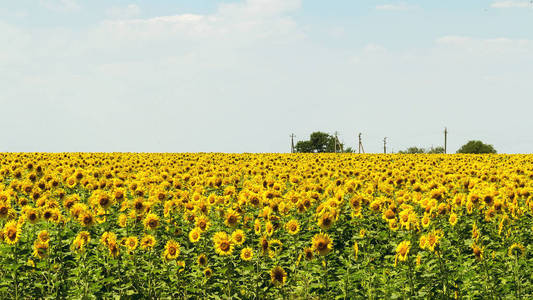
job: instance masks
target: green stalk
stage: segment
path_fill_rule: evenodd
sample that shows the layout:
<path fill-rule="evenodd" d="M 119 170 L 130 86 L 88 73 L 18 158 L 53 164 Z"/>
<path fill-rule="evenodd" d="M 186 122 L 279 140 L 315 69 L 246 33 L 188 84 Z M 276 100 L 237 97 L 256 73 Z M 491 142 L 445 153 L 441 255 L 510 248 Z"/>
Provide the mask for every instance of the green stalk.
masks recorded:
<path fill-rule="evenodd" d="M 482 259 L 482 263 L 484 271 L 485 271 L 486 279 L 486 286 L 490 287 L 490 289 L 491 299 L 495 299 L 494 292 L 492 285 L 490 285 L 490 278 L 487 267 L 485 262 L 486 261 Z"/>
<path fill-rule="evenodd" d="M 410 287 L 410 297 L 413 298 L 414 296 L 414 289 L 413 276 L 412 265 L 410 260 L 408 258 L 408 275 Z"/>
<path fill-rule="evenodd" d="M 14 252 L 15 267 L 14 270 L 14 275 L 15 293 L 15 299 L 17 300 L 19 299 L 18 282 L 18 259 L 17 250 L 16 243 L 12 248 Z"/>
<path fill-rule="evenodd" d="M 446 274 L 444 265 L 443 264 L 442 259 L 438 251 L 435 251 L 437 255 L 441 272 L 441 281 L 443 289 L 442 295 L 443 299 L 447 298 L 447 282 L 446 284 L 447 279 L 445 278 Z"/>
<path fill-rule="evenodd" d="M 515 282 L 517 287 L 515 291 L 517 299 L 522 299 L 521 294 L 521 287 L 519 279 L 519 273 L 518 256 L 516 253 L 515 258 L 515 273 L 514 271 Z"/>
<path fill-rule="evenodd" d="M 327 262 L 325 258 L 324 259 L 324 274 L 323 276 L 325 288 L 325 294 L 327 295 L 329 287 L 328 288 L 327 270 L 328 272 L 327 267 Z"/>
<path fill-rule="evenodd" d="M 88 297 L 88 291 L 89 287 L 88 278 L 87 279 L 88 275 L 86 264 L 86 254 L 84 251 L 82 258 L 82 265 L 83 275 L 84 289 L 83 293 L 84 297 L 83 297 L 84 299 Z"/>
<path fill-rule="evenodd" d="M 257 255 L 256 254 L 255 263 L 255 299 L 259 299 L 259 270 L 258 272 L 259 267 L 259 263 Z"/>

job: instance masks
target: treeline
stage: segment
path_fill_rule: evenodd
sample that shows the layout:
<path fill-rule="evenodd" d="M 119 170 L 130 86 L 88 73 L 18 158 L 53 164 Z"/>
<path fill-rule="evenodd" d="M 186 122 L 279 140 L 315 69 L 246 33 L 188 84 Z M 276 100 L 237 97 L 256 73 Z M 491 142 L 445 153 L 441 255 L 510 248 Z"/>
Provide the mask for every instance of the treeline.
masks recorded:
<path fill-rule="evenodd" d="M 298 141 L 294 147 L 293 152 L 302 153 L 337 153 L 341 152 L 346 153 L 352 153 L 356 151 L 350 147 L 344 148 L 344 144 L 340 142 L 336 136 L 323 132 L 318 131 L 311 134 L 309 140 Z M 471 140 L 455 152 L 458 153 L 468 153 L 472 154 L 497 153 L 493 145 L 486 144 L 478 140 Z M 441 146 L 425 148 L 414 146 L 398 152 L 400 154 L 442 154 L 446 152 L 444 147 Z"/>
<path fill-rule="evenodd" d="M 313 132 L 310 136 L 309 140 L 299 141 L 296 144 L 294 148 L 295 152 L 302 153 L 324 153 L 345 152 L 350 153 L 355 151 L 350 147 L 344 149 L 344 144 L 339 141 L 337 137 L 323 132 Z"/>

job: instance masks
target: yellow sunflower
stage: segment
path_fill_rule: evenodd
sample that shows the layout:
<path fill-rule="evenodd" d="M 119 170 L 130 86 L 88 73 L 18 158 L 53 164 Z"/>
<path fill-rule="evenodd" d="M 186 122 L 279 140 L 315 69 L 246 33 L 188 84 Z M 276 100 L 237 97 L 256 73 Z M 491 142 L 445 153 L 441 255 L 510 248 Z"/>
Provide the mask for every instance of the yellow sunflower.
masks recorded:
<path fill-rule="evenodd" d="M 481 260 L 483 259 L 483 255 L 484 249 L 475 243 L 471 246 L 474 255 L 476 259 L 480 261 Z"/>
<path fill-rule="evenodd" d="M 35 256 L 37 258 L 41 259 L 45 258 L 48 254 L 48 250 L 49 246 L 48 242 L 44 242 L 39 239 L 36 239 L 33 246 L 33 256 Z"/>
<path fill-rule="evenodd" d="M 430 217 L 429 217 L 426 213 L 422 219 L 422 224 L 423 228 L 427 228 L 430 225 L 431 221 Z"/>
<path fill-rule="evenodd" d="M 208 278 L 210 278 L 211 277 L 213 273 L 212 269 L 208 268 L 206 268 L 203 272 L 205 277 Z"/>
<path fill-rule="evenodd" d="M 231 227 L 235 227 L 239 222 L 240 218 L 240 214 L 236 211 L 232 209 L 228 209 L 225 214 L 225 225 Z"/>
<path fill-rule="evenodd" d="M 179 256 L 180 252 L 180 244 L 177 242 L 173 240 L 170 240 L 166 242 L 165 249 L 163 255 L 164 259 L 167 260 L 167 261 L 176 259 Z"/>
<path fill-rule="evenodd" d="M 327 255 L 332 249 L 333 245 L 333 242 L 329 235 L 324 233 L 318 233 L 320 234 L 315 234 L 312 240 L 312 246 L 313 250 L 323 256 Z"/>
<path fill-rule="evenodd" d="M 216 253 L 220 255 L 229 255 L 233 252 L 234 246 L 231 240 L 231 237 L 225 232 L 218 232 L 213 236 L 213 240 Z"/>
<path fill-rule="evenodd" d="M 396 267 L 398 259 L 401 261 L 405 261 L 409 252 L 410 248 L 410 241 L 402 241 L 396 248 L 395 265 Z"/>
<path fill-rule="evenodd" d="M 40 215 L 38 210 L 33 208 L 30 208 L 25 212 L 26 218 L 31 224 L 34 224 L 38 222 L 40 218 Z"/>
<path fill-rule="evenodd" d="M 156 215 L 152 213 L 150 213 L 144 218 L 143 222 L 145 229 L 149 229 L 151 230 L 156 229 L 159 225 L 159 217 Z"/>
<path fill-rule="evenodd" d="M 101 237 L 99 242 L 105 246 L 108 246 L 113 243 L 116 243 L 116 235 L 112 232 L 104 232 Z"/>
<path fill-rule="evenodd" d="M 309 261 L 314 259 L 314 252 L 313 248 L 312 248 L 309 247 L 304 249 L 304 255 L 305 259 Z"/>
<path fill-rule="evenodd" d="M 133 236 L 131 236 L 127 238 L 125 242 L 126 247 L 130 253 L 131 252 L 134 251 L 137 247 L 139 242 L 137 237 Z"/>
<path fill-rule="evenodd" d="M 14 220 L 13 220 L 6 223 L 3 230 L 5 242 L 11 245 L 15 244 L 19 241 L 21 234 L 21 226 Z"/>
<path fill-rule="evenodd" d="M 195 223 L 196 227 L 200 229 L 203 233 L 204 232 L 208 229 L 209 229 L 210 225 L 209 219 L 205 216 L 202 215 L 197 218 L 196 217 Z"/>
<path fill-rule="evenodd" d="M 207 256 L 203 253 L 199 255 L 197 261 L 198 265 L 203 266 L 201 267 L 205 267 L 207 265 L 208 261 Z"/>
<path fill-rule="evenodd" d="M 189 240 L 193 243 L 195 243 L 199 241 L 201 237 L 201 232 L 203 231 L 198 227 L 196 227 L 190 231 L 189 234 Z"/>
<path fill-rule="evenodd" d="M 270 270 L 271 282 L 276 286 L 280 286 L 284 284 L 285 284 L 287 278 L 287 274 L 283 268 L 279 266 L 277 266 Z"/>
<path fill-rule="evenodd" d="M 453 213 L 451 213 L 449 218 L 449 222 L 451 226 L 455 226 L 457 223 L 458 222 L 458 218 L 457 214 Z"/>
<path fill-rule="evenodd" d="M 117 219 L 118 224 L 121 228 L 125 228 L 127 226 L 128 216 L 125 214 L 120 214 L 118 217 L 118 221 Z"/>
<path fill-rule="evenodd" d="M 285 227 L 288 233 L 292 235 L 293 235 L 297 234 L 300 230 L 300 226 L 299 222 L 295 219 L 292 219 L 285 224 Z"/>
<path fill-rule="evenodd" d="M 156 242 L 156 240 L 154 236 L 150 235 L 145 235 L 141 240 L 140 245 L 142 249 L 152 248 L 155 246 Z"/>
<path fill-rule="evenodd" d="M 323 230 L 327 230 L 331 228 L 335 220 L 333 213 L 329 212 L 325 212 L 327 213 L 322 214 L 319 219 L 318 222 L 319 227 Z"/>
<path fill-rule="evenodd" d="M 242 245 L 246 239 L 244 232 L 242 230 L 238 229 L 233 232 L 231 236 L 232 242 L 236 245 Z"/>
<path fill-rule="evenodd" d="M 253 257 L 253 250 L 251 248 L 247 247 L 241 250 L 240 258 L 245 261 L 250 261 Z"/>
<path fill-rule="evenodd" d="M 41 230 L 38 234 L 38 239 L 43 243 L 47 243 L 50 239 L 50 235 L 48 231 L 46 230 Z"/>
<path fill-rule="evenodd" d="M 255 219 L 254 224 L 254 233 L 257 235 L 261 235 L 261 221 L 259 219 Z"/>
<path fill-rule="evenodd" d="M 518 243 L 514 243 L 509 247 L 508 251 L 508 255 L 510 256 L 523 257 L 525 254 L 525 248 L 522 244 Z"/>
<path fill-rule="evenodd" d="M 78 219 L 81 224 L 86 227 L 90 227 L 91 226 L 95 223 L 95 219 L 93 215 L 88 211 L 84 211 L 79 215 Z"/>
<path fill-rule="evenodd" d="M 120 253 L 119 247 L 116 241 L 112 241 L 107 245 L 109 252 L 110 256 L 114 258 L 118 257 Z"/>

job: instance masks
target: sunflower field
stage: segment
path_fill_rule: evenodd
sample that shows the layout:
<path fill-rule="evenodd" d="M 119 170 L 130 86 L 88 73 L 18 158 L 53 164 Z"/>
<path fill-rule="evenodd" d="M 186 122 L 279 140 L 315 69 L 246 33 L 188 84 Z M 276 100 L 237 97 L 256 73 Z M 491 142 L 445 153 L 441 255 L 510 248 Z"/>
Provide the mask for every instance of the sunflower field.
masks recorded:
<path fill-rule="evenodd" d="M 72 298 L 77 299 L 143 298 L 212 299 L 387 299 L 402 298 L 533 299 L 533 155 L 396 155 L 318 154 L 174 154 L 92 153 L 2 153 L 0 160 L 0 299 Z"/>

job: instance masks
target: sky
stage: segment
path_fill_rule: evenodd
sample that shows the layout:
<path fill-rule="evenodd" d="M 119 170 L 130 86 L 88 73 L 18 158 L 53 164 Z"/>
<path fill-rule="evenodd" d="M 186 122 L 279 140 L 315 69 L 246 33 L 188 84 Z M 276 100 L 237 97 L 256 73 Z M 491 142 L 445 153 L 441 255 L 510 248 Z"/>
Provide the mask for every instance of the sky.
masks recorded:
<path fill-rule="evenodd" d="M 493 145 L 501 153 L 533 153 L 533 0 L 488 1 L 482 0 L 413 1 L 339 0 L 131 0 L 1 0 L 0 12 L 0 151 L 79 152 L 290 152 L 290 133 L 305 141 L 313 131 L 337 132 L 344 145 L 357 148 L 357 134 L 361 133 L 366 152 L 382 152 L 385 136 L 388 150 L 396 152 L 412 146 L 425 147 L 442 146 L 444 138 L 444 127 L 448 128 L 448 152 L 454 152 L 468 140 L 480 140 Z"/>

